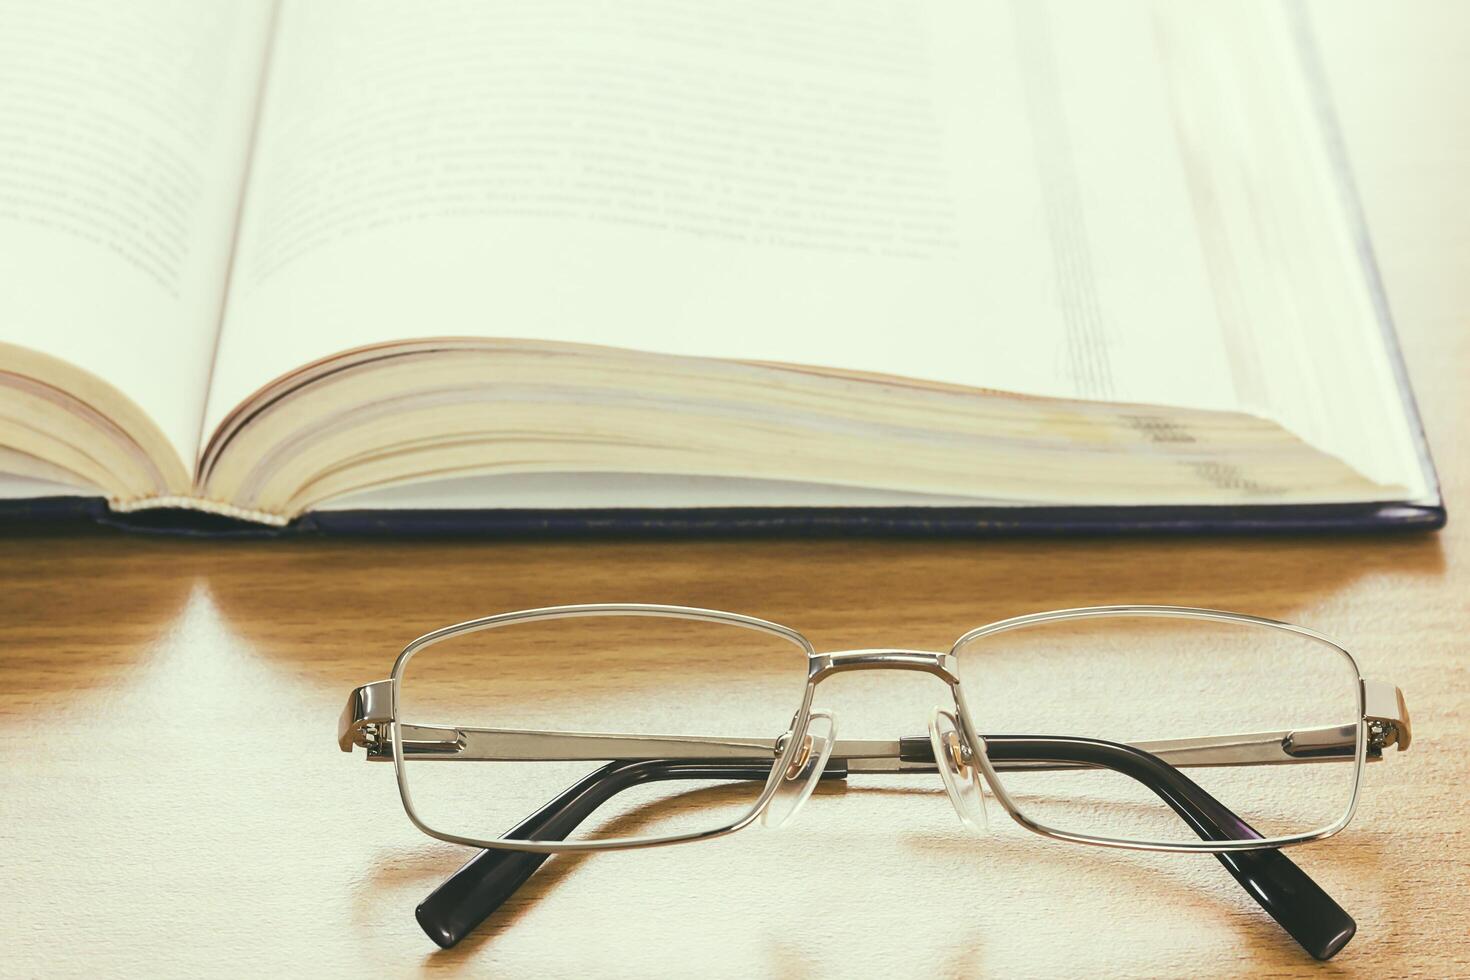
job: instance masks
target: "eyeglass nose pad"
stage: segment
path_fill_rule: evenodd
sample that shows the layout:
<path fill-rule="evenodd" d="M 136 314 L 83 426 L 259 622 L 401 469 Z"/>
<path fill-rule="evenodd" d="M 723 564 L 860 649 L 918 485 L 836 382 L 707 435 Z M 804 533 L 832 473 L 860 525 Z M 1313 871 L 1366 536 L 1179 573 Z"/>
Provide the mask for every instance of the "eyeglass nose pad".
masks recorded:
<path fill-rule="evenodd" d="M 972 751 L 953 713 L 936 706 L 932 714 L 929 728 L 931 744 L 937 768 L 953 806 L 962 823 L 976 834 L 985 834 L 988 829 L 988 818 L 981 775 Z"/>
<path fill-rule="evenodd" d="M 836 723 L 834 713 L 826 710 L 817 710 L 810 713 L 800 748 L 795 758 L 781 775 L 778 787 L 762 814 L 761 820 L 764 826 L 775 829 L 787 825 L 809 798 L 827 765 L 835 743 Z"/>

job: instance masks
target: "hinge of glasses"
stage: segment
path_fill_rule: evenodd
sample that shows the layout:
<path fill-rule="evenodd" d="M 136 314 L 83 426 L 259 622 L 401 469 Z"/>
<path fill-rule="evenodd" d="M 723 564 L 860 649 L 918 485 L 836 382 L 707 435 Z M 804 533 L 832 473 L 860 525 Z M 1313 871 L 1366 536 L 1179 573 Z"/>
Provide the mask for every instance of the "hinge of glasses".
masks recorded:
<path fill-rule="evenodd" d="M 1368 726 L 1367 747 L 1371 757 L 1379 758 L 1386 747 L 1394 744 L 1401 751 L 1409 747 L 1411 740 L 1411 725 L 1409 713 L 1401 690 L 1395 686 L 1382 681 L 1364 680 L 1365 720 Z"/>
<path fill-rule="evenodd" d="M 385 680 L 362 686 L 353 690 L 339 720 L 338 733 L 339 746 L 343 752 L 351 752 L 354 746 L 365 747 L 369 758 L 391 758 L 391 752 L 384 737 L 384 727 L 390 720 L 391 681 Z"/>
<path fill-rule="evenodd" d="M 1396 737 L 1396 733 L 1390 724 L 1380 719 L 1373 719 L 1368 722 L 1367 747 L 1369 754 L 1374 757 L 1381 757 L 1382 751 Z"/>
<path fill-rule="evenodd" d="M 371 723 L 363 726 L 360 737 L 356 744 L 363 746 L 366 750 L 366 758 L 374 761 L 391 760 L 393 756 L 391 739 L 388 738 L 386 724 Z"/>

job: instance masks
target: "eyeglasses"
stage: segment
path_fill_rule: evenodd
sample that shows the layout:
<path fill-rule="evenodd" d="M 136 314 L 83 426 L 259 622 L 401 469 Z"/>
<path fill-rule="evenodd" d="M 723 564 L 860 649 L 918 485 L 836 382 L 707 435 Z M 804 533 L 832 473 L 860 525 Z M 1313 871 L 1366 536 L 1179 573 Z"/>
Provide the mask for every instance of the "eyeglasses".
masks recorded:
<path fill-rule="evenodd" d="M 714 838 L 759 821 L 776 828 L 794 816 L 819 783 L 872 773 L 937 774 L 963 825 L 985 833 L 989 800 L 1029 831 L 1061 841 L 1155 851 L 1210 852 L 1313 957 L 1328 959 L 1354 935 L 1355 921 L 1279 849 L 1337 834 L 1354 815 L 1365 762 L 1410 745 L 1410 719 L 1398 687 L 1362 678 L 1349 652 L 1311 629 L 1234 613 L 1171 606 L 1107 606 L 1025 615 L 973 629 L 945 652 L 882 648 L 819 653 L 802 633 L 736 613 L 663 605 L 606 604 L 551 607 L 491 616 L 443 628 L 415 639 L 398 655 L 390 678 L 354 689 L 339 723 L 339 748 L 392 762 L 409 820 L 430 837 L 483 849 L 418 906 L 417 920 L 439 945 L 451 947 L 509 898 L 551 854 L 658 846 Z M 921 671 L 949 693 L 930 715 L 927 734 L 878 739 L 838 739 L 834 712 L 813 706 L 820 683 L 837 673 L 868 669 Z"/>

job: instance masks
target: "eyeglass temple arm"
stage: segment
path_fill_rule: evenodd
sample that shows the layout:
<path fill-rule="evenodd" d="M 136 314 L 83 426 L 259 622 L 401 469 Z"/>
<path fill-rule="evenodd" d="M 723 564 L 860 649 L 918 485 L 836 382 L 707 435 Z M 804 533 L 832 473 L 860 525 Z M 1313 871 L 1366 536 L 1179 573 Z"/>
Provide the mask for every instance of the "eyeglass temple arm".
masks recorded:
<path fill-rule="evenodd" d="M 544 760 L 669 759 L 748 758 L 752 750 L 771 751 L 776 741 L 768 738 L 709 738 L 634 734 L 557 732 L 403 724 L 404 756 L 461 760 Z M 1251 765 L 1346 760 L 1356 757 L 1356 726 L 1331 726 L 1319 728 L 1248 733 L 1132 743 L 1176 766 Z M 392 759 L 391 742 L 386 728 L 391 720 L 389 680 L 354 689 L 338 723 L 338 745 L 346 753 L 356 745 L 367 748 L 369 759 Z M 1407 749 L 1411 740 L 1410 718 L 1400 689 L 1384 682 L 1364 681 L 1365 719 L 1369 727 L 1368 758 L 1376 761 L 1388 745 Z M 833 755 L 851 759 L 892 759 L 900 756 L 893 741 L 837 741 Z M 876 761 L 853 767 L 880 772 L 883 763 Z M 1070 768 L 1067 764 L 1053 763 L 1047 768 Z"/>
<path fill-rule="evenodd" d="M 739 780 L 766 781 L 772 773 L 768 762 L 744 765 L 730 762 L 642 760 L 612 762 L 590 773 L 504 835 L 508 839 L 562 840 L 614 795 L 643 783 L 667 780 Z M 415 917 L 427 935 L 443 948 L 451 948 L 503 904 L 538 870 L 551 854 L 487 849 L 483 850 L 440 885 L 416 908 Z M 822 773 L 822 780 L 846 778 L 847 770 L 841 761 L 832 761 Z"/>
<path fill-rule="evenodd" d="M 774 748 L 774 740 L 742 739 L 737 740 L 470 730 L 478 736 L 522 735 L 535 740 L 536 751 L 522 755 L 490 754 L 470 753 L 465 743 L 445 744 L 464 735 L 463 731 L 404 726 L 404 755 L 449 759 L 484 758 L 588 758 L 587 751 L 607 753 L 609 739 L 634 740 L 642 751 L 686 755 L 687 762 L 653 758 L 641 781 L 654 778 L 711 778 L 711 764 L 719 768 L 721 778 L 735 778 L 731 762 L 699 763 L 692 757 L 709 755 L 715 742 L 731 757 L 748 756 L 753 745 Z M 1243 826 L 1230 811 L 1177 771 L 1174 766 L 1242 765 L 1350 759 L 1354 753 L 1355 726 L 1157 741 L 1122 747 L 1152 758 L 1200 794 L 1217 808 L 1212 819 L 1220 827 L 1225 815 Z M 1325 959 L 1343 946 L 1355 928 L 1346 913 L 1278 850 L 1221 853 L 1215 856 L 1312 955 Z M 548 855 L 486 850 L 437 890 L 447 908 L 460 902 L 468 913 L 460 937 L 498 907 L 540 866 Z M 393 757 L 385 726 L 391 719 L 389 681 L 381 681 L 354 690 L 338 724 L 338 741 L 343 751 L 365 745 L 370 759 Z M 1405 750 L 1411 742 L 1410 720 L 1401 690 L 1383 681 L 1364 681 L 1365 720 L 1369 727 L 1369 757 L 1376 760 L 1388 744 Z M 827 776 L 843 764 L 855 771 L 903 771 L 926 766 L 927 738 L 883 742 L 838 740 Z M 603 767 L 577 785 L 607 787 L 596 793 L 574 787 L 506 835 L 526 836 L 563 806 L 569 794 L 584 801 L 597 800 L 577 821 L 626 786 L 600 775 L 630 763 L 626 761 Z M 1058 758 L 1006 757 L 1004 750 L 990 754 L 997 769 L 1073 768 L 1097 764 Z M 422 923 L 433 938 L 459 941 Z M 1179 812 L 1178 800 L 1189 801 L 1188 794 L 1165 801 Z M 764 765 L 755 767 L 763 778 L 770 773 Z M 561 839 L 570 829 L 558 836 L 538 835 L 541 839 Z M 478 878 L 485 882 L 479 890 L 470 888 Z M 563 754 L 546 754 L 557 744 Z"/>
<path fill-rule="evenodd" d="M 1176 768 L 1141 748 L 1099 740 L 1048 736 L 986 736 L 987 753 L 992 763 L 1058 764 L 1111 769 L 1146 785 L 1206 840 L 1260 839 L 1261 835 Z M 1219 853 L 1214 855 L 1273 918 L 1314 957 L 1325 960 L 1342 948 L 1355 932 L 1354 920 L 1287 856 L 1277 849 Z M 614 762 L 596 770 L 505 835 L 509 839 L 563 839 L 598 806 L 632 785 L 656 779 L 767 779 L 771 773 L 768 764 L 742 765 L 736 762 L 643 760 Z M 549 855 L 486 849 L 457 871 L 415 910 L 422 928 L 442 947 L 452 946 L 499 907 L 536 871 Z M 901 740 L 907 762 L 933 765 L 932 748 L 925 753 L 918 738 Z M 833 759 L 822 778 L 842 778 L 849 773 L 849 760 Z"/>
<path fill-rule="evenodd" d="M 1110 769 L 1142 783 L 1180 816 L 1202 840 L 1261 839 L 1261 834 L 1177 768 L 1152 753 L 1131 745 L 1083 738 L 986 735 L 986 755 L 997 768 L 1010 763 L 1028 767 L 1036 763 L 1058 762 Z M 1351 916 L 1307 874 L 1279 848 L 1217 853 L 1213 855 L 1260 906 L 1315 959 L 1326 960 L 1340 951 L 1355 934 L 1356 925 Z M 927 739 L 911 741 L 913 754 L 926 750 L 932 761 L 932 747 Z"/>

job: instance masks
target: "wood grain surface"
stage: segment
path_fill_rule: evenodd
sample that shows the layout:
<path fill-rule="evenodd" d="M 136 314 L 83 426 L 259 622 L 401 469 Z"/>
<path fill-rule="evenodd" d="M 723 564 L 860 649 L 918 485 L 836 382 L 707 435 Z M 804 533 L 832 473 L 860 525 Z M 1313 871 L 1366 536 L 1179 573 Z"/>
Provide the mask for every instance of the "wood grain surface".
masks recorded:
<path fill-rule="evenodd" d="M 1327 58 L 1384 275 L 1453 513 L 1441 536 L 1268 539 L 951 541 L 192 542 L 92 533 L 11 535 L 0 546 L 0 975 L 94 975 L 395 976 L 418 973 L 524 976 L 709 976 L 1470 975 L 1470 648 L 1470 525 L 1460 510 L 1470 486 L 1465 439 L 1470 397 L 1470 6 L 1351 3 L 1316 7 Z M 728 608 L 792 624 L 825 648 L 887 644 L 940 648 L 971 626 L 1025 611 L 1108 602 L 1193 603 L 1283 618 L 1319 628 L 1354 650 L 1367 674 L 1401 684 L 1416 722 L 1413 748 L 1369 768 L 1358 818 L 1344 834 L 1293 854 L 1359 921 L 1358 937 L 1331 963 L 1315 964 L 1207 857 L 1137 853 L 1054 844 L 997 819 L 987 839 L 968 837 L 934 785 L 822 793 L 781 833 L 753 829 L 698 845 L 553 860 L 516 899 L 460 948 L 440 952 L 419 932 L 411 910 L 468 853 L 415 832 L 401 810 L 390 769 L 337 751 L 333 725 L 350 687 L 385 675 L 401 644 L 425 630 L 477 615 L 555 602 L 654 601 Z M 876 672 L 835 677 L 823 698 L 842 713 L 844 736 L 887 735 L 894 716 L 921 732 L 935 693 L 922 676 Z"/>

